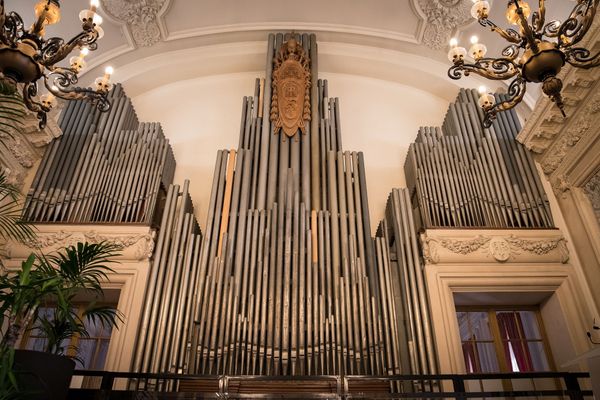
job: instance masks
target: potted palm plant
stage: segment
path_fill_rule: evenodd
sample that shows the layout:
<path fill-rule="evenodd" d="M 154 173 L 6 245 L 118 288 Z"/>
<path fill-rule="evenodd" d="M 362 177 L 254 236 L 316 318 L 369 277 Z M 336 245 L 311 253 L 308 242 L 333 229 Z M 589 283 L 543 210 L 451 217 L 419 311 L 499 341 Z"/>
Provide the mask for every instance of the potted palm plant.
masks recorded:
<path fill-rule="evenodd" d="M 83 337 L 90 336 L 85 321 L 89 321 L 106 326 L 115 326 L 122 317 L 114 307 L 101 305 L 103 294 L 101 283 L 107 279 L 107 273 L 112 272 L 108 265 L 116 254 L 117 248 L 114 244 L 105 242 L 96 244 L 80 243 L 61 250 L 53 256 L 33 255 L 23 262 L 21 270 L 14 274 L 1 274 L 0 279 L 0 309 L 6 322 L 1 345 L 7 348 L 14 348 L 18 339 L 33 325 L 45 339 L 44 351 L 16 350 L 14 358 L 14 370 L 20 381 L 26 381 L 29 392 L 36 391 L 39 395 L 28 397 L 34 399 L 65 399 L 75 365 L 76 349 L 68 356 L 69 347 L 66 343 L 76 335 Z M 75 297 L 85 291 L 88 299 L 81 314 L 76 311 L 74 305 Z M 41 307 L 52 309 L 51 313 L 38 313 Z"/>

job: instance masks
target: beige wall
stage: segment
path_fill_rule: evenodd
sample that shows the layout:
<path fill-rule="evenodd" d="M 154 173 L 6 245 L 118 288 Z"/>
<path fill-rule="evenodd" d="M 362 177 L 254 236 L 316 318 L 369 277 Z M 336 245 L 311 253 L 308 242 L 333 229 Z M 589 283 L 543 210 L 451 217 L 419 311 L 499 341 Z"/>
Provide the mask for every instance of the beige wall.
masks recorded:
<path fill-rule="evenodd" d="M 415 138 L 419 127 L 425 125 L 440 125 L 448 105 L 448 100 L 409 86 L 371 78 L 349 75 L 325 73 L 319 77 L 329 80 L 329 96 L 340 98 L 340 113 L 342 124 L 342 141 L 344 149 L 365 152 L 368 192 L 371 211 L 372 229 L 382 219 L 387 197 L 393 187 L 405 187 L 403 166 L 408 146 Z M 173 147 L 177 164 L 175 183 L 181 183 L 185 179 L 191 179 L 190 191 L 199 222 L 204 228 L 217 150 L 225 148 L 238 148 L 242 98 L 254 94 L 254 80 L 262 74 L 258 72 L 252 72 L 199 78 L 167 85 L 134 97 L 133 101 L 140 120 L 160 122 Z"/>

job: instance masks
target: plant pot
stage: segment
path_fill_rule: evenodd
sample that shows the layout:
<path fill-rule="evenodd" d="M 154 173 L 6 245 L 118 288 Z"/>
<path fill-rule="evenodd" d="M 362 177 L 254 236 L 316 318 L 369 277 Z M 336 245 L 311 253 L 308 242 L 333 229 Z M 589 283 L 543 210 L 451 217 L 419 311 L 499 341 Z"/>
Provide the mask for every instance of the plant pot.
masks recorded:
<path fill-rule="evenodd" d="M 75 366 L 75 362 L 71 359 L 65 356 L 59 356 L 42 352 L 27 350 L 15 350 L 14 370 L 17 376 L 20 391 L 25 392 L 24 399 L 39 400 L 65 400 L 67 395 Z"/>

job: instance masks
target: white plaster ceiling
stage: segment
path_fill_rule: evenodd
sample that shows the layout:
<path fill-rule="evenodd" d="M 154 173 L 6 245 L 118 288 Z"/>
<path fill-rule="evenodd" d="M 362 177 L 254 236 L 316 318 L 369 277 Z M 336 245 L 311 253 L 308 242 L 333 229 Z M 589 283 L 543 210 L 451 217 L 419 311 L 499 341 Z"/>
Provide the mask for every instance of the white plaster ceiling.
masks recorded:
<path fill-rule="evenodd" d="M 448 64 L 446 57 L 448 37 L 456 35 L 466 47 L 469 36 L 476 34 L 487 44 L 490 54 L 499 54 L 505 43 L 495 34 L 480 27 L 469 15 L 471 0 L 252 0 L 101 0 L 100 14 L 104 17 L 105 36 L 99 43 L 99 49 L 88 57 L 88 67 L 84 72 L 83 82 L 90 82 L 108 63 L 118 69 L 114 78 L 122 82 L 132 97 L 165 84 L 183 80 L 231 72 L 235 73 L 264 70 L 266 32 L 291 30 L 317 32 L 320 45 L 320 70 L 324 72 L 353 74 L 405 84 L 450 100 L 455 96 L 457 87 L 471 87 L 488 82 L 473 77 L 452 82 L 445 74 Z M 62 21 L 48 28 L 48 34 L 68 38 L 79 31 L 78 12 L 88 6 L 88 0 L 61 0 Z M 21 13 L 27 25 L 32 21 L 34 0 L 6 0 L 6 8 Z M 565 17 L 574 4 L 568 0 L 557 0 L 548 3 L 548 19 Z M 491 18 L 504 27 L 505 0 L 497 0 L 492 3 Z M 536 85 L 530 85 L 526 101 L 530 109 L 540 93 Z"/>

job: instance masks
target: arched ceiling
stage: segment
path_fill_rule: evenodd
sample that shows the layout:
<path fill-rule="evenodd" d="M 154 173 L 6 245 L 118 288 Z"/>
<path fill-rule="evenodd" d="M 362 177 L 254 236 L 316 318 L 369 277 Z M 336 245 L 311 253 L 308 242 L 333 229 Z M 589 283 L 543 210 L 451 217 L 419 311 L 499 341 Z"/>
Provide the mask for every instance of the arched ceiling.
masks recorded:
<path fill-rule="evenodd" d="M 116 68 L 115 80 L 122 82 L 132 97 L 166 84 L 197 77 L 264 70 L 267 32 L 291 30 L 317 32 L 320 45 L 320 71 L 369 77 L 415 87 L 447 100 L 455 98 L 457 87 L 474 86 L 487 82 L 473 78 L 451 81 L 446 75 L 448 64 L 446 57 L 448 39 L 456 34 L 464 44 L 472 34 L 477 34 L 488 47 L 490 54 L 499 54 L 504 43 L 496 35 L 481 28 L 470 16 L 471 0 L 305 0 L 301 1 L 281 0 L 101 0 L 100 14 L 104 17 L 105 36 L 99 43 L 99 49 L 91 54 L 82 81 L 89 82 L 109 64 Z M 81 28 L 77 17 L 80 10 L 88 7 L 88 0 L 62 0 L 62 20 L 56 25 L 48 27 L 47 34 L 68 39 Z M 34 0 L 6 0 L 6 8 L 20 13 L 27 24 L 32 21 Z M 573 5 L 573 1 L 561 0 L 549 3 L 548 18 L 564 16 Z M 495 0 L 490 17 L 503 26 L 505 1 Z M 531 109 L 540 91 L 531 84 L 525 101 Z"/>

